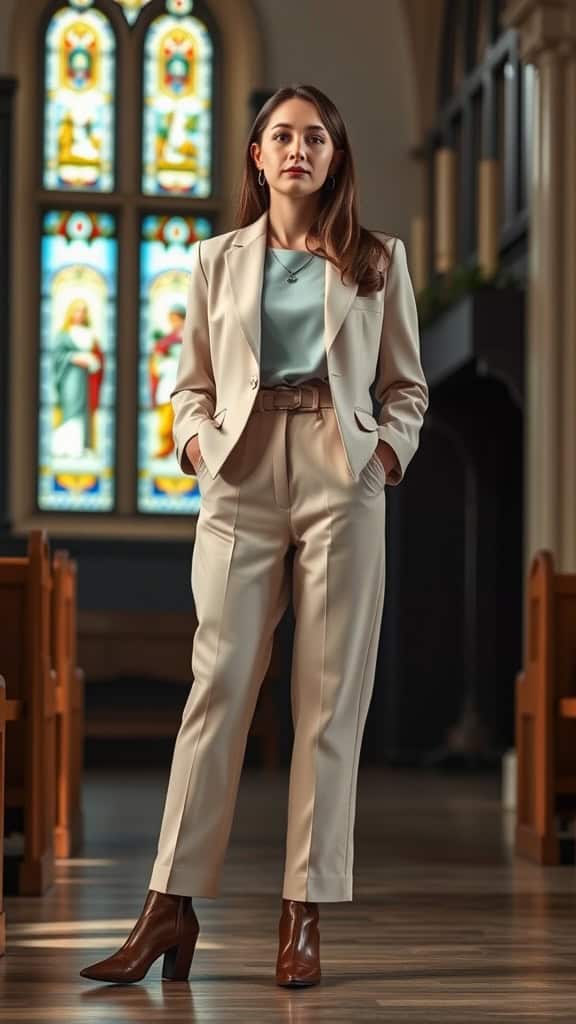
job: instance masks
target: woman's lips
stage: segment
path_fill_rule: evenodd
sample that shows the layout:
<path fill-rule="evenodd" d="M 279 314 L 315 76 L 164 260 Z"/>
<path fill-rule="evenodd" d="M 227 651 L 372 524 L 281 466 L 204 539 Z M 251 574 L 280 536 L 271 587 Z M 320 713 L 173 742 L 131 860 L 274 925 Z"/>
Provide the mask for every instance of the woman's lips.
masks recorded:
<path fill-rule="evenodd" d="M 307 174 L 308 172 L 304 170 L 299 170 L 290 168 L 283 172 L 289 174 L 300 175 Z"/>

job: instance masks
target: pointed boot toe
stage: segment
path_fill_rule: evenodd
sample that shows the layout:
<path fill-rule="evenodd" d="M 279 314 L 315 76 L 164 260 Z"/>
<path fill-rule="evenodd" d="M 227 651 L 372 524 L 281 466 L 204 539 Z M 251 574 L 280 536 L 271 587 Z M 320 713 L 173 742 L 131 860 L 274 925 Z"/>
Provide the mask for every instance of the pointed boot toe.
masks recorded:
<path fill-rule="evenodd" d="M 85 977 L 91 979 L 98 980 L 98 965 L 100 964 L 96 963 L 83 969 L 79 972 L 81 977 Z"/>
<path fill-rule="evenodd" d="M 318 984 L 321 980 L 319 922 L 318 903 L 284 900 L 279 925 L 279 947 L 276 968 L 276 983 L 281 986 L 292 987 L 303 987 Z"/>
<path fill-rule="evenodd" d="M 114 955 L 110 957 L 88 966 L 80 971 L 81 976 L 93 980 L 105 982 L 130 982 L 139 980 L 145 975 L 134 976 L 134 970 L 130 971 L 126 963 L 122 968 L 118 955 Z"/>
<path fill-rule="evenodd" d="M 149 890 L 142 913 L 122 947 L 112 956 L 88 966 L 80 971 L 80 976 L 98 981 L 116 983 L 133 983 L 143 979 L 154 961 L 164 953 L 162 977 L 166 980 L 187 980 L 199 931 L 199 925 L 190 897 L 181 896 Z"/>

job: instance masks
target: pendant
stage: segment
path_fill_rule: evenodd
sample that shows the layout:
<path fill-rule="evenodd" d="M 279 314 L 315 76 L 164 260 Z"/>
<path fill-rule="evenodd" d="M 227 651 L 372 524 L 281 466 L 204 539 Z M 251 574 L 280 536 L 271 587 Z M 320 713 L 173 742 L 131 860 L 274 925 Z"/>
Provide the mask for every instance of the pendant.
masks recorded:
<path fill-rule="evenodd" d="M 298 281 L 298 278 L 295 276 L 291 275 L 286 279 L 288 283 L 294 283 Z"/>

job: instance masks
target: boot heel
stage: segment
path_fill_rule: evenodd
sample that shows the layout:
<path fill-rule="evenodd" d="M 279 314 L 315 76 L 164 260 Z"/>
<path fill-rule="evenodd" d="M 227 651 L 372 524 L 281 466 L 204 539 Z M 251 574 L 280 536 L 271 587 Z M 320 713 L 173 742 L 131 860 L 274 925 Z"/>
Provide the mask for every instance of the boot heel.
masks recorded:
<path fill-rule="evenodd" d="M 163 963 L 162 978 L 166 980 L 179 981 L 186 981 L 188 978 L 197 940 L 198 932 L 197 931 L 183 938 L 179 945 L 172 947 L 165 952 Z"/>

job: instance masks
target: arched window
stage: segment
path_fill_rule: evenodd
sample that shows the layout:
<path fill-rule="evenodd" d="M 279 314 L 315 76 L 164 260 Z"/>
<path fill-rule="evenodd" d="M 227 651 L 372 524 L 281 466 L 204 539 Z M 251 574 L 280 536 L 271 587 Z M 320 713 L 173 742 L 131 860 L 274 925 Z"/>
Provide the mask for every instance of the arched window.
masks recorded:
<path fill-rule="evenodd" d="M 183 200 L 210 200 L 213 193 L 213 103 L 216 69 L 214 33 L 192 0 L 166 0 L 144 3 L 97 0 L 66 0 L 48 16 L 44 42 L 45 71 L 41 267 L 41 335 L 39 369 L 38 474 L 37 501 L 41 511 L 108 512 L 116 510 L 118 403 L 123 391 L 118 375 L 118 346 L 139 342 L 138 415 L 134 449 L 138 485 L 135 497 L 137 514 L 196 512 L 200 495 L 194 478 L 183 479 L 173 453 L 171 392 L 179 355 L 185 309 L 187 268 L 193 243 L 213 233 L 213 217 L 182 212 L 177 204 Z M 132 161 L 132 181 L 118 174 L 133 140 L 115 131 L 124 96 L 117 85 L 119 61 L 130 48 L 138 51 L 142 83 L 140 168 Z M 124 255 L 135 248 L 135 231 L 140 257 L 136 268 L 138 305 L 136 332 L 125 332 L 118 313 L 124 289 L 131 290 Z M 130 219 L 122 216 L 127 194 L 133 210 Z M 95 194 L 108 202 L 92 205 Z M 135 31 L 139 16 L 144 22 L 139 33 Z M 121 7 L 124 18 L 119 21 L 115 7 Z"/>
<path fill-rule="evenodd" d="M 198 240 L 227 229 L 233 212 L 239 150 L 249 123 L 251 93 L 260 85 L 262 54 L 256 18 L 247 0 L 230 5 L 227 0 L 28 0 L 25 11 L 15 13 L 13 57 L 18 73 L 12 256 L 11 519 L 16 532 L 40 525 L 56 536 L 188 536 L 200 501 L 196 478 L 182 476 L 173 451 L 170 393 L 178 359 L 192 249 Z"/>
<path fill-rule="evenodd" d="M 47 190 L 81 190 L 111 192 L 114 186 L 116 94 L 116 45 L 115 34 L 106 15 L 85 0 L 75 0 L 66 6 L 60 6 L 49 20 L 44 42 L 45 56 L 44 153 L 43 184 Z"/>

